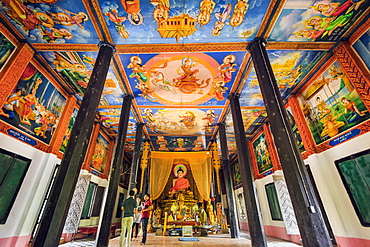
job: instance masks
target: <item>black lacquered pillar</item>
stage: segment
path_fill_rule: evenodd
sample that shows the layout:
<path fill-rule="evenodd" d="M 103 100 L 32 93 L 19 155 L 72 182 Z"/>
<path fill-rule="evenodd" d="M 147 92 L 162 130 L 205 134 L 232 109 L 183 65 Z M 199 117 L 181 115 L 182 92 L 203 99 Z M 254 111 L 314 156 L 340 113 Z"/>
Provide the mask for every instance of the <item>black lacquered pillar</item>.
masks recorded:
<path fill-rule="evenodd" d="M 133 155 L 132 160 L 130 177 L 129 184 L 129 191 L 135 188 L 140 189 L 138 188 L 137 187 L 137 175 L 140 158 L 140 150 L 142 141 L 143 129 L 144 123 L 137 123 L 136 126 L 136 130 L 135 143 Z"/>
<path fill-rule="evenodd" d="M 224 178 L 226 190 L 230 221 L 230 232 L 232 238 L 240 238 L 240 234 L 237 215 L 235 199 L 233 187 L 231 166 L 229 158 L 227 142 L 226 138 L 225 123 L 219 123 L 219 133 L 220 143 L 222 154 L 222 165 L 224 174 Z"/>
<path fill-rule="evenodd" d="M 95 246 L 103 247 L 107 247 L 109 243 L 110 231 L 112 219 L 113 212 L 116 207 L 116 200 L 119 181 L 120 173 L 120 166 L 123 165 L 124 159 L 124 151 L 129 120 L 130 113 L 130 109 L 133 97 L 132 95 L 126 94 L 124 97 L 122 106 L 118 132 L 116 141 L 115 146 L 114 157 L 112 161 L 109 180 L 109 184 L 107 194 L 105 198 L 105 204 L 103 209 L 100 215 L 100 221 L 98 231 L 97 238 Z"/>
<path fill-rule="evenodd" d="M 252 246 L 265 247 L 267 246 L 263 225 L 260 214 L 254 181 L 253 173 L 251 169 L 251 164 L 249 154 L 249 150 L 247 145 L 243 121 L 242 118 L 239 100 L 239 95 L 235 94 L 231 94 L 229 97 L 233 121 L 236 144 L 243 188 L 243 193 L 246 206 L 247 215 Z"/>
<path fill-rule="evenodd" d="M 97 109 L 104 86 L 105 81 L 108 71 L 111 59 L 115 51 L 114 46 L 108 43 L 100 43 L 98 56 L 95 63 L 93 71 L 73 127 L 66 151 L 61 162 L 59 171 L 55 179 L 55 182 L 50 194 L 40 226 L 34 241 L 33 246 L 42 247 L 51 247 L 58 246 L 73 194 L 80 172 L 81 166 L 85 158 L 86 151 L 88 146 L 95 119 Z"/>
<path fill-rule="evenodd" d="M 283 170 L 286 182 L 294 209 L 302 239 L 303 245 L 309 247 L 332 246 L 331 241 L 318 205 L 308 176 L 293 133 L 286 112 L 272 69 L 265 47 L 266 41 L 262 38 L 255 38 L 248 46 L 248 50 L 250 51 L 253 61 L 269 120 L 271 124 L 271 130 L 274 138 L 277 151 Z"/>

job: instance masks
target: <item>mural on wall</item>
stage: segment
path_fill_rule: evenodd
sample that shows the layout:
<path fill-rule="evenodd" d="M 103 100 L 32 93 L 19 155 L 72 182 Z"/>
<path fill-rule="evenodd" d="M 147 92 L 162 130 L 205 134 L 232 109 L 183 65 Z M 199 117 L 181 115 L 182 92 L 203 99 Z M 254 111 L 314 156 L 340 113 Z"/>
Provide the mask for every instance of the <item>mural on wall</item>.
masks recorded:
<path fill-rule="evenodd" d="M 154 43 L 171 43 L 175 42 L 196 43 L 202 42 L 206 43 L 213 42 L 217 42 L 221 39 L 226 39 L 226 42 L 239 42 L 253 39 L 261 23 L 270 1 L 252 0 L 239 0 L 231 2 L 223 0 L 214 1 L 212 0 L 189 0 L 185 4 L 173 0 L 129 1 L 123 1 L 113 0 L 111 1 L 100 1 L 100 6 L 105 18 L 106 23 L 113 37 L 114 42 L 134 44 L 139 42 Z M 146 32 L 142 32 L 143 28 Z"/>
<path fill-rule="evenodd" d="M 16 47 L 12 44 L 10 40 L 6 38 L 6 36 L 1 33 L 0 34 L 0 72 L 1 70 Z"/>
<path fill-rule="evenodd" d="M 162 151 L 166 152 L 171 151 L 181 151 L 185 152 L 196 151 L 204 151 L 206 148 L 210 140 L 210 136 L 201 136 L 203 135 L 195 136 L 169 136 L 158 135 L 154 136 L 151 136 L 152 143 L 154 144 L 154 149 L 158 151 Z"/>
<path fill-rule="evenodd" d="M 302 93 L 299 98 L 300 104 L 307 123 L 316 143 L 319 144 L 368 119 L 370 115 L 361 99 L 342 69 L 338 62 L 334 62 L 331 66 Z"/>
<path fill-rule="evenodd" d="M 162 109 L 154 108 L 148 108 L 142 109 L 141 107 L 140 111 L 148 130 L 150 134 L 162 133 L 167 134 L 183 134 L 187 135 L 200 134 L 212 134 L 217 122 L 222 109 L 210 109 L 206 110 L 200 109 L 166 108 Z"/>
<path fill-rule="evenodd" d="M 287 114 L 289 122 L 292 128 L 293 133 L 296 139 L 296 143 L 301 153 L 305 151 L 304 145 L 301 137 L 297 126 L 291 110 L 289 106 L 286 110 L 287 110 Z"/>
<path fill-rule="evenodd" d="M 173 53 L 153 55 L 154 54 L 128 55 L 124 54 L 120 55 L 121 60 L 125 67 L 125 71 L 128 76 L 129 81 L 137 102 L 140 105 L 205 105 L 209 106 L 216 105 L 223 105 L 229 92 L 241 63 L 245 55 L 245 52 L 235 52 L 231 53 L 223 52 L 218 53 L 194 53 L 172 54 Z"/>
<path fill-rule="evenodd" d="M 317 63 L 325 53 L 321 51 L 302 51 L 280 50 L 268 50 L 267 52 L 269 57 L 275 78 L 280 92 L 283 98 L 287 96 L 295 86 L 301 82 L 301 81 L 307 74 Z M 240 102 L 242 106 L 264 106 L 262 95 L 260 90 L 256 73 L 253 68 L 247 79 L 240 96 Z"/>
<path fill-rule="evenodd" d="M 16 128 L 41 141 L 48 145 L 56 129 L 63 110 L 66 103 L 66 99 L 50 81 L 36 68 L 30 63 L 26 68 L 16 86 L 12 94 L 9 96 L 0 112 L 0 119 L 8 123 Z"/>
<path fill-rule="evenodd" d="M 235 160 L 232 165 L 233 181 L 233 185 L 236 186 L 240 185 L 242 183 L 241 178 L 240 169 L 238 160 Z"/>
<path fill-rule="evenodd" d="M 306 0 L 300 1 L 288 0 L 283 9 L 269 37 L 269 40 L 274 41 L 315 41 L 319 42 L 326 41 L 335 42 L 353 25 L 369 6 L 370 2 L 362 0 L 349 1 L 347 0 Z"/>
<path fill-rule="evenodd" d="M 370 70 L 370 29 L 368 29 L 353 45 L 354 49 L 356 50 L 358 54 L 366 65 L 369 70 Z"/>
<path fill-rule="evenodd" d="M 7 16 L 22 35 L 31 43 L 81 43 L 85 44 L 90 43 L 96 43 L 97 36 L 82 1 L 67 0 L 63 1 L 51 0 L 30 1 L 10 0 L 0 1 L 0 10 Z"/>
<path fill-rule="evenodd" d="M 93 154 L 90 165 L 91 168 L 101 173 L 104 173 L 106 167 L 109 149 L 110 142 L 101 134 L 99 132 L 98 138 L 97 138 Z"/>
<path fill-rule="evenodd" d="M 262 134 L 257 137 L 252 143 L 255 155 L 258 170 L 259 174 L 261 174 L 269 170 L 273 167 L 272 162 L 272 161 L 268 148 L 265 135 L 263 132 Z"/>
<path fill-rule="evenodd" d="M 237 197 L 238 199 L 239 211 L 239 215 L 241 219 L 245 219 L 247 218 L 246 211 L 245 202 L 243 193 L 238 193 Z"/>
<path fill-rule="evenodd" d="M 68 125 L 65 135 L 64 135 L 60 149 L 60 151 L 64 153 L 66 149 L 68 142 L 70 138 L 70 135 L 76 119 L 78 111 L 79 110 L 75 108 L 73 112 L 69 122 Z"/>

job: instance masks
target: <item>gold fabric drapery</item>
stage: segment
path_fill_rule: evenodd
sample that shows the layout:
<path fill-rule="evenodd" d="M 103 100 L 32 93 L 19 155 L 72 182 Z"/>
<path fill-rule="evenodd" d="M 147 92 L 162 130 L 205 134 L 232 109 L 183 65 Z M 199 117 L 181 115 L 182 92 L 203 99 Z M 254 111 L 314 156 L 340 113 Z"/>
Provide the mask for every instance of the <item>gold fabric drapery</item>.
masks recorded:
<path fill-rule="evenodd" d="M 150 176 L 150 190 L 151 196 L 153 200 L 157 199 L 163 191 L 170 176 L 172 169 L 175 160 L 187 160 L 193 175 L 194 181 L 198 189 L 201 199 L 208 200 L 210 193 L 210 187 L 212 172 L 211 163 L 212 153 L 207 151 L 201 152 L 159 152 L 153 151 L 151 153 Z"/>

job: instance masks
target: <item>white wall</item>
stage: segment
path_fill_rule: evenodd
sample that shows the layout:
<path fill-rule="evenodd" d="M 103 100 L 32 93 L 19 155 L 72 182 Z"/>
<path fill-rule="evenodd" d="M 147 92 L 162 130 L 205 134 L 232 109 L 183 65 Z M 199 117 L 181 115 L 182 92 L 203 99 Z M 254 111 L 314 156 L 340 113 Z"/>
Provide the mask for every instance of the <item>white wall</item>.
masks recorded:
<path fill-rule="evenodd" d="M 354 139 L 338 145 L 326 151 L 319 154 L 312 155 L 305 160 L 305 164 L 309 164 L 311 168 L 321 199 L 322 200 L 332 228 L 335 236 L 338 236 L 370 239 L 370 227 L 363 227 L 358 218 L 336 167 L 334 161 L 365 150 L 370 149 L 370 133 L 366 133 Z"/>
<path fill-rule="evenodd" d="M 45 153 L 36 149 L 29 145 L 15 139 L 4 134 L 0 133 L 0 148 L 23 156 L 32 160 L 21 187 L 16 198 L 5 225 L 0 225 L 0 238 L 6 238 L 14 236 L 22 236 L 31 234 L 42 203 L 53 171 L 55 167 L 60 161 L 55 155 Z"/>

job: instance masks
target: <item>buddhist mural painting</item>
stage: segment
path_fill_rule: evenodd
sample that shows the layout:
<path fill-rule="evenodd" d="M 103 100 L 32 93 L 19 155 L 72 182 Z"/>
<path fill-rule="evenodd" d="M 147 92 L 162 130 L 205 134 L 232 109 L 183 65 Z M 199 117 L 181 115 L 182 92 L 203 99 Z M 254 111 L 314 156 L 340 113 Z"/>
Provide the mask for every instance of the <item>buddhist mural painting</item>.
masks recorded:
<path fill-rule="evenodd" d="M 106 23 L 113 36 L 114 41 L 121 43 L 123 42 L 133 44 L 140 40 L 140 42 L 155 43 L 186 42 L 186 43 L 211 42 L 217 42 L 218 38 L 227 39 L 227 42 L 239 42 L 242 40 L 252 40 L 256 33 L 260 25 L 269 3 L 269 1 L 254 0 L 241 0 L 230 2 L 223 0 L 216 1 L 210 0 L 203 0 L 199 1 L 191 0 L 184 5 L 172 0 L 157 0 L 145 1 L 135 0 L 133 1 L 117 0 L 111 1 L 101 1 L 100 5 L 105 18 Z M 143 27 L 146 32 L 143 32 Z"/>
<path fill-rule="evenodd" d="M 78 110 L 75 108 L 73 112 L 69 122 L 68 125 L 65 135 L 64 135 L 60 149 L 60 151 L 64 153 L 66 149 L 68 142 L 69 141 L 72 130 L 73 127 L 77 116 Z"/>
<path fill-rule="evenodd" d="M 304 145 L 301 137 L 297 126 L 291 110 L 290 108 L 286 108 L 287 112 L 288 119 L 292 129 L 294 135 L 296 139 L 296 143 L 301 153 L 305 151 Z"/>
<path fill-rule="evenodd" d="M 368 29 L 353 45 L 353 47 L 361 58 L 363 62 L 364 62 L 368 69 L 369 71 L 370 69 L 370 29 Z"/>
<path fill-rule="evenodd" d="M 261 133 L 253 142 L 253 148 L 256 160 L 259 175 L 269 170 L 273 167 L 271 158 L 270 154 L 266 140 L 265 134 Z"/>
<path fill-rule="evenodd" d="M 97 38 L 96 34 L 82 1 L 74 1 L 70 0 L 62 1 L 31 1 L 7 0 L 1 2 L 0 9 L 9 19 L 29 42 L 34 43 L 96 43 L 93 40 Z M 74 10 L 70 9 L 72 5 Z M 79 11 L 74 11 L 75 9 L 79 9 Z"/>
<path fill-rule="evenodd" d="M 368 119 L 370 115 L 366 107 L 346 75 L 343 71 L 338 62 L 334 62 L 329 68 L 312 83 L 302 94 L 299 98 L 300 104 L 307 123 L 316 143 L 319 144 Z"/>
<path fill-rule="evenodd" d="M 121 55 L 122 64 L 126 64 L 125 69 L 127 74 L 133 91 L 137 99 L 137 104 L 142 105 L 223 105 L 232 85 L 245 53 L 243 52 L 237 52 L 229 53 L 224 52 L 211 54 L 201 53 L 185 53 L 181 55 L 171 54 L 161 54 L 157 55 L 145 54 L 138 56 Z"/>
<path fill-rule="evenodd" d="M 370 1 L 356 0 L 352 1 L 348 0 L 310 0 L 298 1 L 288 0 L 285 5 L 283 10 L 276 23 L 268 40 L 277 41 L 314 41 L 319 42 L 328 41 L 333 42 L 338 40 L 364 12 L 369 7 Z"/>
<path fill-rule="evenodd" d="M 0 72 L 3 67 L 12 53 L 15 49 L 16 48 L 14 44 L 5 36 L 1 33 L 0 34 Z"/>
<path fill-rule="evenodd" d="M 162 133 L 169 134 L 180 134 L 180 133 L 188 135 L 199 134 L 212 134 L 213 130 L 216 125 L 218 118 L 221 112 L 221 109 L 212 109 L 204 110 L 198 109 L 168 108 L 161 109 L 153 108 L 146 108 L 140 110 L 144 120 L 150 134 Z"/>
<path fill-rule="evenodd" d="M 12 94 L 9 96 L 0 112 L 0 119 L 6 122 L 29 135 L 47 144 L 49 144 L 52 137 L 56 129 L 63 110 L 66 103 L 66 99 L 50 81 L 35 67 L 30 63 L 26 68 L 16 86 Z"/>
<path fill-rule="evenodd" d="M 104 173 L 107 162 L 109 147 L 110 143 L 109 142 L 103 135 L 99 133 L 94 149 L 93 155 L 91 160 L 90 167 L 100 173 Z"/>
<path fill-rule="evenodd" d="M 183 152 L 188 151 L 186 152 L 193 151 L 203 151 L 205 150 L 210 139 L 210 135 L 209 137 L 205 136 L 177 136 L 179 137 L 169 136 L 158 135 L 156 136 L 151 136 L 152 143 L 154 144 L 155 150 L 167 152 L 170 151 L 180 152 L 183 151 Z"/>

